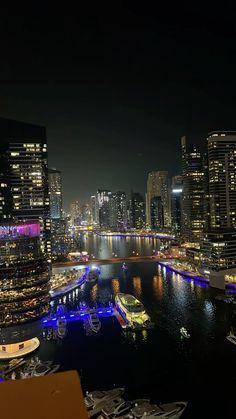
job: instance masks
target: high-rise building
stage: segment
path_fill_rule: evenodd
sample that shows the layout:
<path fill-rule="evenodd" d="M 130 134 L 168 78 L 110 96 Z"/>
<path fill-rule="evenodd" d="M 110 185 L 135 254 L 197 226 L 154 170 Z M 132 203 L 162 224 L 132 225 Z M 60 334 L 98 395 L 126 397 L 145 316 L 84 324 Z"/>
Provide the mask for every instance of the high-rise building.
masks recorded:
<path fill-rule="evenodd" d="M 127 227 L 127 207 L 126 194 L 123 192 L 117 191 L 119 192 L 113 193 L 111 194 L 110 203 L 110 227 L 119 231 L 124 231 Z"/>
<path fill-rule="evenodd" d="M 82 211 L 80 202 L 78 200 L 73 202 L 72 202 L 70 206 L 71 222 L 73 226 L 77 226 L 81 224 L 82 218 Z"/>
<path fill-rule="evenodd" d="M 61 171 L 57 170 L 53 168 L 54 169 L 48 169 L 49 190 L 50 198 L 50 210 L 51 218 L 54 220 L 61 220 L 62 216 L 62 180 Z"/>
<path fill-rule="evenodd" d="M 210 213 L 210 228 L 236 229 L 236 132 L 230 132 L 226 131 L 222 132 L 215 132 L 215 131 L 208 134 L 208 154 L 209 176 L 209 191 Z"/>
<path fill-rule="evenodd" d="M 172 177 L 171 196 L 171 205 L 172 225 L 173 229 L 177 232 L 180 232 L 181 228 L 181 222 L 182 202 L 182 197 L 183 187 L 182 176 L 178 175 Z"/>
<path fill-rule="evenodd" d="M 83 206 L 82 204 L 81 214 L 82 220 L 82 224 L 90 224 L 91 222 L 91 210 L 89 204 L 84 204 Z"/>
<path fill-rule="evenodd" d="M 0 358 L 9 358 L 26 354 L 36 349 L 40 342 L 35 337 L 41 334 L 41 318 L 46 315 L 49 309 L 49 273 L 46 257 L 42 255 L 40 243 L 40 226 L 39 222 L 29 221 L 30 222 L 12 223 L 8 222 L 0 225 L 0 335 Z"/>
<path fill-rule="evenodd" d="M 146 221 L 148 226 L 151 226 L 151 202 L 152 198 L 157 197 L 161 197 L 161 202 L 163 207 L 164 227 L 170 227 L 171 223 L 171 216 L 170 193 L 170 188 L 168 176 L 168 171 L 155 171 L 148 174 L 147 186 L 146 205 Z"/>
<path fill-rule="evenodd" d="M 160 196 L 155 196 L 151 198 L 150 208 L 151 210 L 151 229 L 155 230 L 158 229 L 162 229 L 164 225 L 164 212 L 163 207 L 162 200 Z"/>
<path fill-rule="evenodd" d="M 0 173 L 0 222 L 6 222 L 7 220 L 20 221 L 26 221 L 38 220 L 40 224 L 41 249 L 50 259 L 51 249 L 51 242 L 50 209 L 48 183 L 47 158 L 47 150 L 46 131 L 44 127 L 38 126 L 16 121 L 0 118 L 0 160 L 1 164 Z"/>
<path fill-rule="evenodd" d="M 141 229 L 145 228 L 145 203 L 143 198 L 141 194 L 139 193 L 131 192 L 131 196 L 129 208 L 130 227 L 133 228 L 137 229 Z"/>
<path fill-rule="evenodd" d="M 99 214 L 99 224 L 101 228 L 109 228 L 110 226 L 110 207 L 111 191 L 107 190 L 98 189 L 97 194 L 97 198 Z"/>
<path fill-rule="evenodd" d="M 92 195 L 90 201 L 91 209 L 91 213 L 92 223 L 96 225 L 97 224 L 99 223 L 99 212 L 97 199 L 95 195 Z"/>
<path fill-rule="evenodd" d="M 182 221 L 181 219 L 183 237 L 188 240 L 201 240 L 203 236 L 203 232 L 207 225 L 206 200 L 208 196 L 207 191 L 207 166 L 205 161 L 206 157 L 197 147 L 187 142 L 186 137 L 182 137 L 181 141 L 182 153 L 182 166 L 183 188 L 182 211 Z"/>

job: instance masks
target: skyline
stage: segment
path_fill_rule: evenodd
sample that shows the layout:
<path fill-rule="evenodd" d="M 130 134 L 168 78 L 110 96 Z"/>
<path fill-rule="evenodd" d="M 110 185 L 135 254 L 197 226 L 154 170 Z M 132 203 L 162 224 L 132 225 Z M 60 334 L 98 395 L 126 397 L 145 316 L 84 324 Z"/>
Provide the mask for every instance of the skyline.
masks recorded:
<path fill-rule="evenodd" d="M 66 207 L 80 196 L 83 202 L 98 189 L 104 188 L 129 192 L 131 188 L 144 194 L 148 172 L 155 170 L 168 170 L 171 176 L 180 173 L 180 137 L 186 135 L 198 143 L 203 141 L 209 131 L 222 129 L 235 130 L 235 112 L 234 97 L 236 92 L 235 71 L 235 31 L 229 14 L 222 17 L 216 9 L 203 17 L 195 10 L 183 16 L 160 16 L 147 10 L 142 13 L 121 6 L 117 13 L 117 21 L 112 22 L 102 17 L 90 23 L 76 17 L 60 16 L 56 22 L 48 16 L 35 15 L 30 19 L 14 17 L 1 17 L 2 51 L 4 64 L 0 70 L 0 116 L 46 126 L 49 152 L 49 167 L 55 167 L 63 173 L 64 203 Z M 22 65 L 16 66 L 17 61 Z"/>

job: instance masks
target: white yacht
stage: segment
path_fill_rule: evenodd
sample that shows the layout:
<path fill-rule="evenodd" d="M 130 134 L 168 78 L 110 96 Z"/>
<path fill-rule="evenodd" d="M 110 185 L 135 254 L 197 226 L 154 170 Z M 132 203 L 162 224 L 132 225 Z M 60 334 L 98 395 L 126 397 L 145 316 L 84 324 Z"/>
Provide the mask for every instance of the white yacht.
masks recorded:
<path fill-rule="evenodd" d="M 182 336 L 183 337 L 187 339 L 189 339 L 191 336 L 188 332 L 186 328 L 182 327 L 180 329 L 180 333 Z"/>
<path fill-rule="evenodd" d="M 63 338 L 64 338 L 67 332 L 67 322 L 65 318 L 60 318 L 58 319 L 57 320 L 57 333 L 58 337 Z"/>
<path fill-rule="evenodd" d="M 235 345 L 236 345 L 236 336 L 230 331 L 228 336 L 226 337 L 227 339 L 228 340 Z"/>
<path fill-rule="evenodd" d="M 107 402 L 110 400 L 120 396 L 124 393 L 124 388 L 115 388 L 110 390 L 104 391 L 93 391 L 89 393 L 89 392 L 86 393 L 86 397 L 84 398 L 86 409 L 87 407 L 89 417 L 91 417 L 100 413 Z"/>
<path fill-rule="evenodd" d="M 118 309 L 125 317 L 132 327 L 136 328 L 138 327 L 142 328 L 143 327 L 147 327 L 151 326 L 151 322 L 150 318 L 146 312 L 142 303 L 138 300 L 132 295 L 128 294 L 118 293 L 115 297 L 115 302 Z"/>
<path fill-rule="evenodd" d="M 101 323 L 96 312 L 97 311 L 93 311 L 89 313 L 88 322 L 91 329 L 94 333 L 98 333 L 100 331 L 101 327 Z"/>
<path fill-rule="evenodd" d="M 183 413 L 186 408 L 187 404 L 187 402 L 172 402 L 174 403 L 161 404 L 157 405 L 157 404 L 153 405 L 149 403 L 145 403 L 134 407 L 130 412 L 133 418 L 134 419 L 153 419 L 157 418 L 162 419 L 179 419 L 180 417 Z"/>

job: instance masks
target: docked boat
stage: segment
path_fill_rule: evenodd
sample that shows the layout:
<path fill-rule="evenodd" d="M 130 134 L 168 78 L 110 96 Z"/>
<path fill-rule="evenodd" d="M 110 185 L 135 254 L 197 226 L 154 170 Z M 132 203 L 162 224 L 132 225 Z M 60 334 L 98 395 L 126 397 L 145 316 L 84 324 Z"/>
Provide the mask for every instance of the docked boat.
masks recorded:
<path fill-rule="evenodd" d="M 229 294 L 220 294 L 215 297 L 215 300 L 221 302 L 223 302 L 227 304 L 231 304 L 236 305 L 236 299 L 232 293 L 227 293 Z"/>
<path fill-rule="evenodd" d="M 67 330 L 67 323 L 66 319 L 62 318 L 58 318 L 60 319 L 57 319 L 57 333 L 58 337 L 63 338 L 66 336 Z"/>
<path fill-rule="evenodd" d="M 36 377 L 41 376 L 53 374 L 55 372 L 60 368 L 60 364 L 53 364 L 52 361 L 42 361 L 37 357 L 31 359 L 27 367 L 20 374 L 20 378 L 24 379 L 36 376 Z"/>
<path fill-rule="evenodd" d="M 102 413 L 98 418 L 99 419 L 107 419 L 109 418 L 118 419 L 134 418 L 134 417 L 131 413 L 131 409 L 138 406 L 149 403 L 149 399 L 139 399 L 132 401 L 125 401 L 121 398 L 120 401 L 115 400 L 115 402 L 108 402 L 106 406 L 103 408 Z"/>
<path fill-rule="evenodd" d="M 229 335 L 226 337 L 228 341 L 229 341 L 235 345 L 236 345 L 236 336 L 230 331 Z"/>
<path fill-rule="evenodd" d="M 5 376 L 12 373 L 14 371 L 21 366 L 25 364 L 26 361 L 22 358 L 12 359 L 8 364 L 2 371 L 2 375 Z"/>
<path fill-rule="evenodd" d="M 90 311 L 88 319 L 88 321 L 90 328 L 94 333 L 98 333 L 100 331 L 101 327 L 101 323 L 96 312 L 97 311 Z"/>
<path fill-rule="evenodd" d="M 191 336 L 188 332 L 186 328 L 185 327 L 181 327 L 180 330 L 180 332 L 181 336 L 187 339 L 189 339 Z"/>
<path fill-rule="evenodd" d="M 187 402 L 172 402 L 174 403 L 160 404 L 154 404 L 146 403 L 136 406 L 132 408 L 130 413 L 130 417 L 134 419 L 154 419 L 158 417 L 160 419 L 179 419 L 183 413 L 187 406 Z"/>
<path fill-rule="evenodd" d="M 124 388 L 115 388 L 110 390 L 104 391 L 97 391 L 87 392 L 85 398 L 84 398 L 86 409 L 87 407 L 89 417 L 91 417 L 95 415 L 98 415 L 102 410 L 102 409 L 108 401 L 117 397 L 120 397 L 124 392 Z"/>
<path fill-rule="evenodd" d="M 131 327 L 136 328 L 147 328 L 152 326 L 150 318 L 146 312 L 144 307 L 142 303 L 133 296 L 134 295 L 118 293 L 115 297 L 115 302 L 118 309 L 121 313 L 126 319 L 129 323 Z"/>
<path fill-rule="evenodd" d="M 128 270 L 128 267 L 125 262 L 122 264 L 122 270 L 124 271 Z"/>

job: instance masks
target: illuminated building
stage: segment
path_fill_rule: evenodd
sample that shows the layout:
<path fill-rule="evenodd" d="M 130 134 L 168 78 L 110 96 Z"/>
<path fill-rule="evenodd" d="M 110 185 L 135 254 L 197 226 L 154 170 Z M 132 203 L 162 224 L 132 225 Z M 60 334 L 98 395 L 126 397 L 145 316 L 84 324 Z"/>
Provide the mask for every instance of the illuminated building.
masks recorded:
<path fill-rule="evenodd" d="M 47 254 L 49 261 L 51 252 L 50 229 L 50 213 L 48 183 L 47 162 L 47 152 L 46 129 L 42 127 L 21 122 L 0 118 L 0 160 L 1 164 L 0 177 L 0 222 L 5 222 L 8 220 L 20 221 L 31 220 L 37 220 L 40 222 L 41 232 L 40 231 L 42 253 Z"/>
<path fill-rule="evenodd" d="M 125 230 L 127 226 L 127 207 L 126 194 L 123 192 L 117 191 L 119 192 L 113 193 L 111 194 L 110 201 L 110 227 L 116 230 L 121 231 Z"/>
<path fill-rule="evenodd" d="M 208 152 L 209 174 L 209 186 L 210 208 L 210 228 L 236 228 L 236 132 L 229 132 L 211 132 L 208 136 Z"/>
<path fill-rule="evenodd" d="M 171 198 L 171 207 L 172 225 L 173 229 L 177 232 L 180 232 L 181 228 L 181 222 L 182 202 L 182 194 L 183 190 L 182 181 L 182 176 L 177 175 L 179 176 L 174 176 L 172 177 Z"/>
<path fill-rule="evenodd" d="M 62 182 L 61 171 L 54 169 L 48 169 L 49 190 L 50 198 L 50 210 L 51 218 L 54 219 L 61 220 L 62 214 Z"/>
<path fill-rule="evenodd" d="M 145 203 L 143 198 L 140 193 L 131 192 L 131 196 L 129 208 L 130 217 L 129 215 L 130 221 L 130 227 L 133 228 L 137 229 L 141 229 L 145 228 Z"/>
<path fill-rule="evenodd" d="M 98 207 L 98 203 L 95 195 L 93 195 L 90 200 L 91 206 L 91 213 L 92 223 L 94 224 L 98 224 L 99 220 L 99 214 Z"/>
<path fill-rule="evenodd" d="M 182 234 L 184 238 L 190 241 L 201 240 L 203 236 L 203 232 L 206 227 L 207 221 L 206 205 L 207 193 L 207 168 L 205 162 L 205 155 L 199 151 L 196 146 L 191 145 L 187 142 L 186 137 L 182 137 L 181 141 L 182 153 L 182 164 L 183 186 L 182 213 L 182 218 L 181 222 L 182 226 Z"/>
<path fill-rule="evenodd" d="M 41 333 L 40 319 L 47 314 L 49 307 L 49 272 L 46 258 L 42 254 L 40 243 L 40 223 L 31 221 L 31 222 L 12 224 L 0 224 L 0 287 L 1 291 L 0 296 L 0 359 L 18 356 L 28 353 L 35 349 L 39 343 L 35 337 Z"/>
<path fill-rule="evenodd" d="M 220 131 L 208 133 L 208 154 L 209 176 L 209 196 L 210 218 L 210 228 L 204 235 L 201 247 L 201 255 L 203 274 L 209 275 L 211 285 L 220 288 L 224 288 L 227 280 L 235 282 L 236 276 L 236 132 Z"/>
<path fill-rule="evenodd" d="M 156 197 L 160 197 L 163 208 L 163 221 L 164 219 L 163 226 L 166 227 L 170 227 L 171 223 L 171 217 L 170 194 L 170 189 L 168 175 L 168 171 L 155 171 L 148 174 L 147 186 L 146 205 L 146 221 L 148 226 L 151 226 L 151 202 L 152 198 Z"/>
<path fill-rule="evenodd" d="M 99 216 L 99 224 L 101 228 L 109 228 L 110 226 L 110 207 L 111 191 L 107 190 L 98 189 L 97 193 L 97 197 Z"/>
<path fill-rule="evenodd" d="M 80 225 L 82 220 L 82 215 L 81 206 L 79 201 L 75 201 L 71 204 L 70 208 L 71 218 L 72 225 L 75 226 Z"/>
<path fill-rule="evenodd" d="M 151 198 L 150 206 L 151 216 L 151 229 L 155 230 L 160 229 L 162 229 L 164 225 L 164 213 L 163 209 L 162 200 L 160 196 L 155 196 Z"/>
<path fill-rule="evenodd" d="M 89 204 L 84 204 L 83 206 L 82 204 L 81 212 L 82 224 L 90 224 L 91 222 L 91 212 Z"/>

